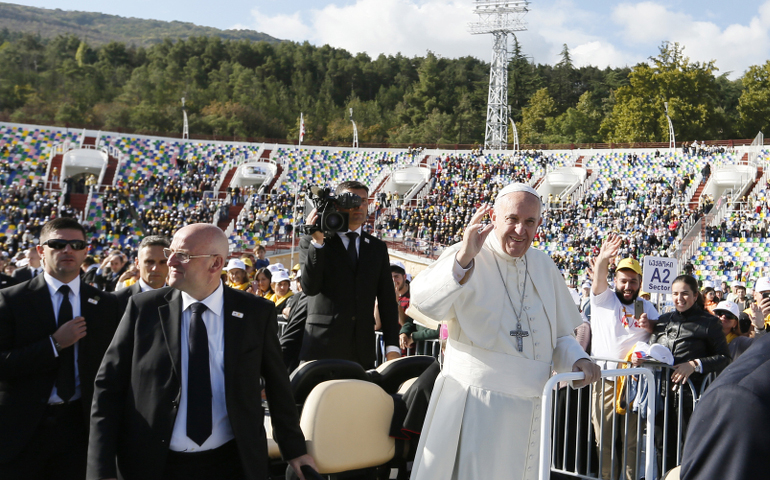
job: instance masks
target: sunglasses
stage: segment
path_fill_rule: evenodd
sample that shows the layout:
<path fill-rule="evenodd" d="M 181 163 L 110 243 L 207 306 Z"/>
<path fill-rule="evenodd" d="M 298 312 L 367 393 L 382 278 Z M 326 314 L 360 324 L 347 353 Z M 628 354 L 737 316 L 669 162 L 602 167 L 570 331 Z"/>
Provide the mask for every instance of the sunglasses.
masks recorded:
<path fill-rule="evenodd" d="M 60 250 L 64 249 L 68 244 L 74 250 L 78 251 L 86 248 L 87 244 L 85 240 L 74 240 L 54 239 L 50 239 L 46 241 L 41 245 L 46 245 L 55 250 Z"/>

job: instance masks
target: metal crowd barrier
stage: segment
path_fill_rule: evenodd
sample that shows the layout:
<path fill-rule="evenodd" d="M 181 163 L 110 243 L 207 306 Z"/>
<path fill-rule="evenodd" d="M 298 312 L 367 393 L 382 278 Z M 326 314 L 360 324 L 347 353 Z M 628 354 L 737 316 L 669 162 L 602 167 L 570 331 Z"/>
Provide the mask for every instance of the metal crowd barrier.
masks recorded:
<path fill-rule="evenodd" d="M 672 367 L 656 365 L 646 365 L 641 367 L 602 371 L 602 380 L 577 391 L 565 385 L 566 381 L 584 378 L 582 373 L 559 374 L 551 378 L 545 386 L 542 403 L 541 458 L 540 479 L 547 480 L 553 472 L 565 477 L 592 480 L 630 480 L 662 478 L 666 473 L 680 464 L 689 419 L 702 393 L 715 376 L 711 374 L 703 377 L 699 388 L 689 379 L 685 385 L 677 386 L 670 380 Z M 619 395 L 616 388 L 619 378 L 624 378 L 624 388 Z M 608 408 L 605 395 L 611 389 L 612 406 Z M 630 389 L 631 377 L 639 378 Z M 625 408 L 625 414 L 618 413 L 618 406 Z M 646 400 L 638 393 L 646 390 Z M 596 412 L 604 413 L 598 419 Z"/>
<path fill-rule="evenodd" d="M 407 350 L 405 356 L 424 355 L 428 355 L 432 356 L 441 362 L 441 340 L 437 339 L 429 340 L 418 341 L 414 343 L 415 347 L 414 351 Z M 376 352 L 375 367 L 384 363 L 385 355 L 385 347 L 382 338 L 382 332 L 376 331 L 375 334 L 375 350 Z"/>
<path fill-rule="evenodd" d="M 621 377 L 630 378 L 635 375 L 648 386 L 655 385 L 655 374 L 647 368 L 632 368 L 628 369 L 603 370 L 601 381 L 576 391 L 569 386 L 558 388 L 559 383 L 584 379 L 583 372 L 554 375 L 544 386 L 541 407 L 540 480 L 549 480 L 552 472 L 584 479 L 600 479 L 603 465 L 609 458 L 611 478 L 618 478 L 614 473 L 618 466 L 624 477 L 628 461 L 626 448 L 621 449 L 621 458 L 617 458 L 616 448 L 610 448 L 622 438 L 622 445 L 628 445 L 631 433 L 637 440 L 633 480 L 640 478 L 640 468 L 644 473 L 644 478 L 651 480 L 655 477 L 653 456 L 647 455 L 642 466 L 640 453 L 642 442 L 645 446 L 645 452 L 654 452 L 654 438 L 649 434 L 643 443 L 641 423 L 637 422 L 636 432 L 629 432 L 631 426 L 630 415 L 620 415 L 612 408 L 611 438 L 605 438 L 605 414 L 599 420 L 600 437 L 598 444 L 598 459 L 592 458 L 595 442 L 594 428 L 590 420 L 594 417 L 594 397 L 598 385 L 601 393 L 610 382 L 606 380 L 611 377 L 613 385 Z M 654 430 L 656 396 L 650 396 L 646 406 L 648 432 Z M 563 395 L 562 408 L 557 408 L 559 393 Z M 622 425 L 624 433 L 619 433 Z M 587 388 L 588 394 L 583 393 Z"/>

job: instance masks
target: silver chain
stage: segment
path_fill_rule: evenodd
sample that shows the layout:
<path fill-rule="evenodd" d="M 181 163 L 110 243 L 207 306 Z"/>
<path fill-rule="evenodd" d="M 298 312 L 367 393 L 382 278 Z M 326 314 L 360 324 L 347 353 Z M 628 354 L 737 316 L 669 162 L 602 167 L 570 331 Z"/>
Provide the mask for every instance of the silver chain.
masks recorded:
<path fill-rule="evenodd" d="M 523 291 L 519 290 L 517 285 L 517 291 L 521 296 L 520 309 L 518 313 L 517 313 L 509 292 L 496 255 L 493 254 L 498 271 L 498 272 L 504 285 L 506 294 L 512 307 L 513 312 L 516 317 L 517 323 L 517 330 L 521 330 L 521 317 L 524 311 L 524 303 L 527 286 L 528 274 L 528 262 L 525 254 L 524 258 L 525 268 L 525 274 Z"/>

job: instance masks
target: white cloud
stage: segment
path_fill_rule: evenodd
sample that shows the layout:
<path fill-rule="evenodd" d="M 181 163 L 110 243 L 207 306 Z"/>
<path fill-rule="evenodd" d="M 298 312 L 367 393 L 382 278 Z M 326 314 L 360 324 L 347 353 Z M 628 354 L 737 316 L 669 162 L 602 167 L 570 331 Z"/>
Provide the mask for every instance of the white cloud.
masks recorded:
<path fill-rule="evenodd" d="M 647 1 L 635 4 L 624 3 L 614 8 L 611 19 L 621 28 L 619 37 L 624 43 L 642 45 L 648 48 L 659 45 L 664 41 L 678 42 L 686 48 L 684 52 L 691 60 L 705 62 L 716 59 L 716 65 L 723 73 L 732 71 L 731 78 L 737 78 L 751 65 L 764 62 L 770 53 L 770 0 L 758 7 L 757 14 L 745 24 L 733 24 L 722 28 L 713 22 L 698 20 L 689 14 L 672 11 L 668 7 L 658 3 Z M 656 50 L 649 55 L 656 55 Z"/>
<path fill-rule="evenodd" d="M 600 67 L 631 66 L 657 54 L 657 47 L 664 41 L 678 42 L 686 47 L 685 54 L 695 61 L 716 60 L 721 72 L 733 71 L 732 78 L 738 77 L 751 65 L 762 63 L 770 56 L 770 0 L 757 7 L 755 16 L 743 23 L 719 27 L 710 11 L 696 12 L 699 16 L 674 9 L 660 0 L 626 1 L 606 10 L 594 8 L 588 3 L 576 0 L 554 0 L 530 3 L 530 11 L 525 18 L 528 30 L 517 35 L 524 53 L 539 63 L 553 64 L 559 61 L 563 44 L 569 45 L 575 66 L 594 65 Z M 476 20 L 471 0 L 355 0 L 345 5 L 326 4 L 315 9 L 299 11 L 292 14 L 264 15 L 258 8 L 252 9 L 252 18 L 234 28 L 252 28 L 282 39 L 310 42 L 317 45 L 327 44 L 356 53 L 364 51 L 374 58 L 381 53 L 393 55 L 399 52 L 407 56 L 423 55 L 429 50 L 441 56 L 453 58 L 470 55 L 488 62 L 491 57 L 492 35 L 470 35 L 467 24 Z"/>
<path fill-rule="evenodd" d="M 300 12 L 296 12 L 290 15 L 282 14 L 271 16 L 263 15 L 258 8 L 253 8 L 251 12 L 253 24 L 249 25 L 239 24 L 231 28 L 234 29 L 252 29 L 269 35 L 279 39 L 286 40 L 303 41 L 309 39 L 312 34 L 312 29 L 302 20 Z"/>

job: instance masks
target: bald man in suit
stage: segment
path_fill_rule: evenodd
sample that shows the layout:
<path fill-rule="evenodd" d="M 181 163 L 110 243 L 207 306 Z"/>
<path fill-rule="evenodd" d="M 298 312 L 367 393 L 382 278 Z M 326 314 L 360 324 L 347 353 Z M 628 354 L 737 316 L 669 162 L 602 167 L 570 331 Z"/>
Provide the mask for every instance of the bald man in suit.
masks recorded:
<path fill-rule="evenodd" d="M 179 479 L 192 480 L 255 480 L 269 478 L 260 378 L 264 378 L 274 435 L 283 455 L 299 474 L 301 465 L 314 466 L 312 458 L 306 454 L 305 439 L 299 427 L 299 419 L 278 343 L 276 315 L 270 301 L 222 285 L 220 276 L 228 251 L 227 238 L 221 230 L 211 224 L 194 224 L 181 229 L 175 234 L 170 248 L 165 251 L 169 265 L 168 287 L 140 294 L 130 299 L 122 321 L 96 378 L 92 415 L 87 478 L 94 480 L 120 477 L 127 480 Z"/>

